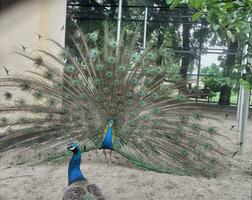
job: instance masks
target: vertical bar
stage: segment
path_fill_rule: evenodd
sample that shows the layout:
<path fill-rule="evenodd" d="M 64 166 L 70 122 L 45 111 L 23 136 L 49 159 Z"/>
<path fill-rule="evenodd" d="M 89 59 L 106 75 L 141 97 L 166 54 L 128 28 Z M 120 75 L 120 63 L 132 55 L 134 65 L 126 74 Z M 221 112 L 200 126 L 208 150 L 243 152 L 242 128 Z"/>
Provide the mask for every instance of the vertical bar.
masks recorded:
<path fill-rule="evenodd" d="M 236 103 L 237 107 L 236 119 L 238 122 L 238 116 L 239 110 L 238 112 L 239 106 L 239 100 L 240 102 L 239 98 L 240 100 L 240 95 L 238 91 L 237 95 L 237 99 Z"/>
<path fill-rule="evenodd" d="M 242 104 L 241 105 L 242 97 L 242 91 L 243 89 L 241 85 L 240 86 L 238 97 L 237 112 L 236 118 L 237 120 L 238 126 L 238 130 L 240 130 L 239 126 L 241 125 L 239 125 L 240 121 L 240 116 Z"/>
<path fill-rule="evenodd" d="M 245 139 L 247 123 L 248 116 L 249 104 L 249 97 L 250 91 L 246 89 L 244 89 L 244 94 L 243 105 L 241 120 L 241 129 L 240 146 L 240 154 L 243 154 L 244 153 L 245 141 L 246 143 Z"/>
<path fill-rule="evenodd" d="M 240 97 L 239 100 L 238 117 L 238 130 L 240 133 L 241 129 L 242 115 L 242 112 L 244 104 L 244 88 L 241 84 L 239 94 Z"/>
<path fill-rule="evenodd" d="M 148 13 L 148 9 L 149 8 L 145 7 L 145 11 L 144 22 L 144 32 L 143 45 L 143 49 L 147 48 L 146 47 L 146 43 L 147 31 L 147 23 Z"/>
<path fill-rule="evenodd" d="M 251 189 L 250 200 L 252 200 L 252 183 L 251 185 Z"/>
<path fill-rule="evenodd" d="M 245 143 L 246 143 L 245 139 L 247 123 L 248 118 L 249 106 L 250 90 L 247 89 L 242 86 L 242 91 L 241 95 L 242 95 L 240 99 L 241 99 L 240 103 L 241 105 L 239 115 L 240 115 L 239 120 L 239 131 L 241 132 L 240 139 L 240 154 L 242 154 L 244 153 Z M 250 57 L 249 59 L 245 59 L 243 60 L 243 64 L 247 64 L 251 59 Z M 247 53 L 248 44 L 244 48 L 244 54 Z M 243 71 L 244 74 L 245 70 L 245 68 Z"/>
<path fill-rule="evenodd" d="M 118 11 L 117 27 L 117 40 L 116 38 L 117 45 L 119 45 L 120 39 L 121 24 L 121 20 L 122 10 L 122 0 L 119 0 Z"/>
<path fill-rule="evenodd" d="M 201 20 L 201 24 L 200 39 L 199 54 L 199 60 L 197 72 L 197 88 L 199 88 L 200 71 L 201 66 L 201 62 L 202 48 L 202 40 L 203 36 L 202 35 L 203 27 L 204 27 L 202 23 L 202 22 Z M 198 100 L 198 96 L 196 96 L 196 103 Z"/>
<path fill-rule="evenodd" d="M 197 72 L 197 87 L 199 87 L 199 81 L 200 75 L 201 61 L 201 49 L 200 47 L 199 56 L 199 60 Z"/>
<path fill-rule="evenodd" d="M 241 129 L 241 124 L 240 126 L 241 119 L 242 109 L 243 103 L 242 105 L 244 95 L 243 94 L 243 88 L 244 87 L 240 86 L 239 97 L 237 108 L 237 116 L 238 128 L 239 132 Z M 243 55 L 246 55 L 247 54 L 248 46 L 249 45 L 245 45 L 243 49 Z M 245 65 L 247 62 L 247 58 L 243 59 L 242 58 L 242 63 L 240 64 Z M 241 76 L 242 74 L 244 72 L 241 72 Z"/>

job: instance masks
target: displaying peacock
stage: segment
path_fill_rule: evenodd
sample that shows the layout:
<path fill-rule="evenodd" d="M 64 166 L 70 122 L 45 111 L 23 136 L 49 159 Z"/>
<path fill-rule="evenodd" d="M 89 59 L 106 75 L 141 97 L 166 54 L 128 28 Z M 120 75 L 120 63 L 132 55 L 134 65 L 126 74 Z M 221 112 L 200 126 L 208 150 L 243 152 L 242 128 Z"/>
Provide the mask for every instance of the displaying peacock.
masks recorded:
<path fill-rule="evenodd" d="M 81 151 L 89 151 L 99 149 L 110 149 L 120 154 L 139 167 L 144 169 L 167 173 L 173 173 L 183 175 L 200 175 L 211 176 L 216 174 L 220 168 L 224 167 L 222 157 L 223 151 L 216 141 L 216 137 L 220 136 L 215 129 L 208 124 L 208 118 L 204 118 L 203 113 L 197 111 L 198 106 L 189 98 L 195 96 L 185 91 L 184 87 L 186 83 L 173 66 L 166 66 L 156 60 L 169 56 L 168 50 L 162 47 L 157 49 L 152 41 L 143 51 L 137 44 L 139 36 L 138 30 L 134 33 L 123 31 L 118 44 L 110 33 L 107 25 L 103 31 L 84 34 L 77 26 L 77 33 L 71 37 L 75 50 L 63 47 L 52 39 L 47 40 L 63 52 L 59 56 L 42 49 L 37 50 L 30 54 L 25 51 L 15 52 L 34 62 L 34 71 L 29 71 L 24 75 L 9 75 L 0 79 L 0 86 L 2 91 L 6 91 L 4 95 L 9 105 L 0 108 L 1 115 L 0 124 L 3 131 L 0 135 L 0 151 L 6 151 L 16 147 L 22 147 L 18 159 L 27 160 L 31 158 L 39 160 L 60 158 L 65 155 L 62 147 L 67 143 L 78 141 Z M 14 98 L 20 90 L 23 96 L 20 100 Z"/>
<path fill-rule="evenodd" d="M 77 144 L 73 143 L 70 143 L 67 147 L 67 149 L 71 151 L 73 155 L 69 163 L 68 172 L 68 181 L 69 185 L 66 189 L 64 193 L 63 200 L 105 200 L 105 198 L 102 194 L 100 189 L 96 184 L 92 184 L 87 181 L 80 169 L 81 159 L 81 152 Z"/>

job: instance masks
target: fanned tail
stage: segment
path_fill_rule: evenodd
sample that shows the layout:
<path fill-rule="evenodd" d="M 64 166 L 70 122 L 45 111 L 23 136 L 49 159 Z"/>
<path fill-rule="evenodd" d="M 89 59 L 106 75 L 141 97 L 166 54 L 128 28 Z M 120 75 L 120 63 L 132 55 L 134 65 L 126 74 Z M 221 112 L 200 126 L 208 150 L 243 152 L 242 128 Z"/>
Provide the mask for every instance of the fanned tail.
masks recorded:
<path fill-rule="evenodd" d="M 224 166 L 222 159 L 223 151 L 214 139 L 221 135 L 208 124 L 211 119 L 197 110 L 199 106 L 189 100 L 196 95 L 187 93 L 183 89 L 187 82 L 181 78 L 175 65 L 166 66 L 164 62 L 158 65 L 156 60 L 160 57 L 169 59 L 170 54 L 168 49 L 162 47 L 158 49 L 151 43 L 143 50 L 136 45 L 139 37 L 137 30 L 134 34 L 122 33 L 119 45 L 111 36 L 106 25 L 103 33 L 95 32 L 84 35 L 78 27 L 75 35 L 70 37 L 75 47 L 75 51 L 71 51 L 53 40 L 48 40 L 61 50 L 62 56 L 60 57 L 42 49 L 34 51 L 32 55 L 21 52 L 15 52 L 31 61 L 38 70 L 27 71 L 25 76 L 18 75 L 0 79 L 0 87 L 6 91 L 5 97 L 9 105 L 0 107 L 1 118 L 0 127 L 5 130 L 0 134 L 0 151 L 5 151 L 17 146 L 26 146 L 25 151 L 34 150 L 34 155 L 41 159 L 62 156 L 63 145 L 70 141 L 77 140 L 84 151 L 88 151 L 101 148 L 104 137 L 103 133 L 109 119 L 113 119 L 113 150 L 119 153 L 138 166 L 142 168 L 160 172 L 192 175 L 196 174 L 205 175 L 215 175 L 219 168 Z M 20 90 L 24 97 L 20 99 L 15 99 Z"/>

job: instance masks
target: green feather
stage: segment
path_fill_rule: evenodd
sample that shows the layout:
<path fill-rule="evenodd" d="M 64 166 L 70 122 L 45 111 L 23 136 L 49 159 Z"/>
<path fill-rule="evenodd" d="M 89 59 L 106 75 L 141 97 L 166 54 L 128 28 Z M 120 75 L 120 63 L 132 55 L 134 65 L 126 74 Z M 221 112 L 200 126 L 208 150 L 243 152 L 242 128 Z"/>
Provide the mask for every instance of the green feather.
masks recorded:
<path fill-rule="evenodd" d="M 205 105 L 201 107 L 193 102 L 185 89 L 188 82 L 181 76 L 179 63 L 175 62 L 172 57 L 173 53 L 162 45 L 158 49 L 154 43 L 155 38 L 150 38 L 151 43 L 147 44 L 146 48 L 140 51 L 138 43 L 142 38 L 138 30 L 133 31 L 123 30 L 118 43 L 113 31 L 106 25 L 101 35 L 97 30 L 85 35 L 78 26 L 76 32 L 70 36 L 72 44 L 67 48 L 62 47 L 58 42 L 48 39 L 51 44 L 60 49 L 61 55 L 59 56 L 44 50 L 37 50 L 35 56 L 28 53 L 17 52 L 17 54 L 35 63 L 30 66 L 36 68 L 23 76 L 16 75 L 0 78 L 0 86 L 2 91 L 11 92 L 13 97 L 4 102 L 0 109 L 1 114 L 0 125 L 3 132 L 0 137 L 0 151 L 6 151 L 17 146 L 24 149 L 19 155 L 24 155 L 27 147 L 32 147 L 37 159 L 57 159 L 66 156 L 62 151 L 62 146 L 72 141 L 78 141 L 81 147 L 85 147 L 85 151 L 101 149 L 105 132 L 109 121 L 113 118 L 113 151 L 115 151 L 137 166 L 144 169 L 167 173 L 175 173 L 179 175 L 190 175 L 216 176 L 219 169 L 225 167 L 226 162 L 224 154 L 225 150 L 218 145 L 218 137 L 222 136 L 217 132 L 217 128 L 206 126 L 212 122 L 214 117 L 203 116 L 203 108 L 205 113 L 209 110 Z M 21 156 L 23 162 L 26 156 Z M 39 70 L 35 67 L 39 66 Z"/>

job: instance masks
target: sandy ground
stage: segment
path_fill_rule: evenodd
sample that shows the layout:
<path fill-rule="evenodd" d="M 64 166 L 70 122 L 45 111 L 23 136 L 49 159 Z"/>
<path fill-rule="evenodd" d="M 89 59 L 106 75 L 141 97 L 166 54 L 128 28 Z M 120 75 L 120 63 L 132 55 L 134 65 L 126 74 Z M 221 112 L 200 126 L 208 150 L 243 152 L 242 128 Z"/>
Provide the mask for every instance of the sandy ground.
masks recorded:
<path fill-rule="evenodd" d="M 252 119 L 250 119 L 248 125 L 247 138 L 247 142 L 244 155 L 237 154 L 231 161 L 230 168 L 215 179 L 209 179 L 198 177 L 192 177 L 163 174 L 140 170 L 131 165 L 117 154 L 113 154 L 112 163 L 107 162 L 104 157 L 102 152 L 91 152 L 85 155 L 81 167 L 89 181 L 98 184 L 102 189 L 103 193 L 108 199 L 115 200 L 205 200 L 250 200 L 252 191 Z M 67 161 L 56 164 L 45 164 L 32 167 L 26 164 L 15 166 L 1 163 L 0 168 L 0 200 L 10 200 L 14 199 L 27 200 L 54 200 L 61 199 L 64 189 L 67 185 Z M 225 115 L 228 112 L 213 113 L 214 116 L 218 116 L 223 122 L 219 127 L 231 141 L 221 141 L 224 146 L 229 149 L 229 157 L 239 149 L 239 135 L 235 119 L 235 114 L 231 113 L 226 120 Z M 236 125 L 236 127 L 230 130 L 232 125 Z"/>

